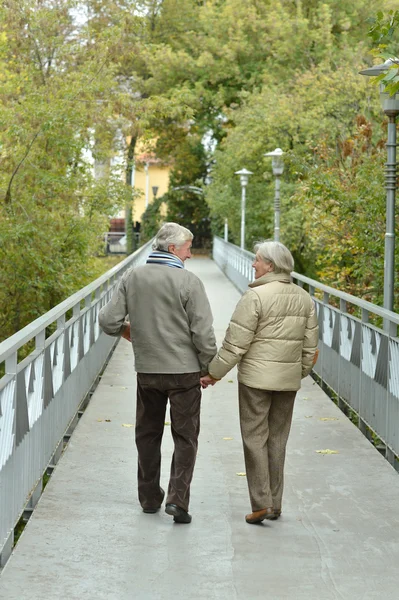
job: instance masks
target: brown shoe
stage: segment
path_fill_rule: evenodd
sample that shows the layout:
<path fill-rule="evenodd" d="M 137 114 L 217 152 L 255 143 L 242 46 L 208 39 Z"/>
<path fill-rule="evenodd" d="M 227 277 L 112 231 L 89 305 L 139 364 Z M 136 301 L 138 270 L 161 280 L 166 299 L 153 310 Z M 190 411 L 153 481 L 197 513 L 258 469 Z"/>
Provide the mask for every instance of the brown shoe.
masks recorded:
<path fill-rule="evenodd" d="M 255 511 L 250 514 L 246 515 L 245 519 L 247 523 L 252 524 L 259 523 L 263 521 L 265 519 L 269 519 L 273 517 L 274 513 L 273 508 L 267 508 L 256 511 Z"/>
<path fill-rule="evenodd" d="M 269 516 L 265 517 L 268 518 L 270 520 L 277 520 L 281 515 L 281 509 L 274 509 L 273 514 Z"/>

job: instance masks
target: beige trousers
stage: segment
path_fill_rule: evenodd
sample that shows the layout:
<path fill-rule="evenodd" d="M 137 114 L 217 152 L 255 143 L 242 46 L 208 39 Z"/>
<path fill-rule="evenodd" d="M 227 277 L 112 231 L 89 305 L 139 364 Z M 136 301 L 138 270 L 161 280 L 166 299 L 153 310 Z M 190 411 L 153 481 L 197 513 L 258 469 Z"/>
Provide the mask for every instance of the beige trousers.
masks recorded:
<path fill-rule="evenodd" d="M 252 388 L 239 382 L 239 399 L 240 421 L 244 452 L 247 480 L 252 510 L 255 511 L 270 507 L 281 511 L 284 477 L 284 466 L 287 440 L 289 435 L 296 392 L 292 391 L 271 391 Z"/>

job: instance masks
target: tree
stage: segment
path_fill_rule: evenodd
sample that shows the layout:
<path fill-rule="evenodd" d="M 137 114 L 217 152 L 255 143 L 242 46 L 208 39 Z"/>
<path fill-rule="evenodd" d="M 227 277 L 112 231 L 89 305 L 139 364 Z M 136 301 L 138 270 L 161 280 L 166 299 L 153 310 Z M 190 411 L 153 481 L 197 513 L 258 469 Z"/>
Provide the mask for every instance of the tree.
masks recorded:
<path fill-rule="evenodd" d="M 0 258 L 2 265 L 0 277 L 1 336 L 6 337 L 49 309 L 88 281 L 92 273 L 92 258 L 102 243 L 101 235 L 107 228 L 108 215 L 126 199 L 126 191 L 117 168 L 109 169 L 101 180 L 95 180 L 88 155 L 103 160 L 111 155 L 116 126 L 113 119 L 117 94 L 114 90 L 113 68 L 108 59 L 106 39 L 90 49 L 83 32 L 77 31 L 71 13 L 74 1 L 44 1 L 36 0 L 33 7 L 31 1 L 4 2 L 1 9 L 0 73 L 7 79 L 0 101 L 1 168 L 0 179 Z"/>
<path fill-rule="evenodd" d="M 326 141 L 320 140 L 314 167 L 308 170 L 293 199 L 302 205 L 308 216 L 306 224 L 307 250 L 309 258 L 313 257 L 318 277 L 332 285 L 371 302 L 382 304 L 384 271 L 385 196 L 384 189 L 385 132 L 382 137 L 376 137 L 370 122 L 360 115 L 356 120 L 356 129 L 353 136 L 341 141 L 338 150 L 333 151 Z M 399 258 L 399 252 L 396 248 L 397 261 Z M 398 281 L 396 285 L 399 291 Z M 399 305 L 396 301 L 397 310 Z"/>
<path fill-rule="evenodd" d="M 173 162 L 168 193 L 164 196 L 167 203 L 167 220 L 178 222 L 191 230 L 194 235 L 193 248 L 205 248 L 210 246 L 211 238 L 209 207 L 205 201 L 203 188 L 207 174 L 207 155 L 200 135 L 194 126 L 189 127 L 167 128 L 158 141 L 156 153 L 160 156 L 169 156 Z"/>
<path fill-rule="evenodd" d="M 225 217 L 229 217 L 229 227 L 233 240 L 238 244 L 240 236 L 240 183 L 234 172 L 244 166 L 255 173 L 248 183 L 246 242 L 248 248 L 260 238 L 273 237 L 273 226 L 274 179 L 269 161 L 262 155 L 278 146 L 289 152 L 285 157 L 286 167 L 282 182 L 281 195 L 282 207 L 281 240 L 296 252 L 302 252 L 304 231 L 302 226 L 307 216 L 290 197 L 294 192 L 299 173 L 311 168 L 315 162 L 317 145 L 322 137 L 331 148 L 337 148 L 340 142 L 355 129 L 354 116 L 372 104 L 376 120 L 379 116 L 378 99 L 366 96 L 366 84 L 350 65 L 344 64 L 340 69 L 316 68 L 293 77 L 289 85 L 265 86 L 261 92 L 252 94 L 241 107 L 228 113 L 229 121 L 232 125 L 226 138 L 215 153 L 215 164 L 212 171 L 212 183 L 207 189 L 207 199 L 211 208 L 211 215 L 222 223 Z"/>
<path fill-rule="evenodd" d="M 183 219 L 190 227 L 208 227 L 208 209 L 200 196 L 191 194 L 192 186 L 204 188 L 215 231 L 220 233 L 224 218 L 228 215 L 232 241 L 239 241 L 240 185 L 233 173 L 244 165 L 255 173 L 248 186 L 247 244 L 272 234 L 274 181 L 263 154 L 278 145 L 287 151 L 282 190 L 282 239 L 294 250 L 299 268 L 336 277 L 328 255 L 311 234 L 315 197 L 305 193 L 307 182 L 323 181 L 317 202 L 323 207 L 330 187 L 338 197 L 342 190 L 338 175 L 343 145 L 358 135 L 354 117 L 366 114 L 377 144 L 380 118 L 376 96 L 356 74 L 367 52 L 365 17 L 381 7 L 383 0 L 354 0 L 350 5 L 339 0 L 290 2 L 262 0 L 206 0 L 4 0 L 0 8 L 0 78 L 3 93 L 0 99 L 0 136 L 2 168 L 0 172 L 0 251 L 4 266 L 1 274 L 0 304 L 4 307 L 3 336 L 14 331 L 86 282 L 108 215 L 124 203 L 128 213 L 134 196 L 130 177 L 136 140 L 156 141 L 158 154 L 174 162 L 170 188 L 168 196 L 169 218 Z M 359 169 L 351 189 L 352 199 L 370 184 L 365 169 Z M 362 163 L 377 176 L 380 154 L 370 145 Z M 95 181 L 89 156 L 104 166 L 102 179 Z M 331 229 L 338 232 L 341 213 L 330 211 Z M 311 259 L 306 248 L 318 249 L 317 261 Z M 151 228 L 162 217 L 154 208 Z M 112 160 L 116 153 L 123 158 L 118 167 Z M 343 265 L 349 264 L 350 256 L 342 252 Z"/>
<path fill-rule="evenodd" d="M 164 203 L 164 196 L 157 198 L 151 203 L 147 207 L 142 217 L 141 226 L 140 240 L 142 243 L 146 243 L 154 237 L 162 225 L 163 219 L 161 212 L 163 201 Z"/>

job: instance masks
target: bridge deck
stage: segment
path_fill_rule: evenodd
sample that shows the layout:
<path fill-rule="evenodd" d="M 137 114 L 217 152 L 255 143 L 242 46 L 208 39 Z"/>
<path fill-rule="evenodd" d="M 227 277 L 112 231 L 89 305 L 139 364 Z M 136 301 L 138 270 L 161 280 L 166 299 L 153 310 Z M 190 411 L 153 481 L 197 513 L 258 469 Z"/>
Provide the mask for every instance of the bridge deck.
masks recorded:
<path fill-rule="evenodd" d="M 287 458 L 285 499 L 282 520 L 251 527 L 243 521 L 249 506 L 246 478 L 237 474 L 245 470 L 239 432 L 236 372 L 204 393 L 199 454 L 192 489 L 191 511 L 194 519 L 190 526 L 175 525 L 163 511 L 155 515 L 143 515 L 136 497 L 136 451 L 134 443 L 134 406 L 135 384 L 130 345 L 122 340 L 17 546 L 0 578 L 0 597 L 4 600 L 166 600 L 232 599 L 249 600 L 398 600 L 399 594 L 399 479 L 396 472 L 308 377 L 298 396 Z M 212 305 L 219 342 L 240 294 L 209 259 L 193 259 L 188 266 L 204 280 Z M 166 425 L 163 448 L 163 486 L 167 486 L 168 464 L 172 450 L 171 435 Z M 320 449 L 335 449 L 339 454 L 319 454 Z"/>

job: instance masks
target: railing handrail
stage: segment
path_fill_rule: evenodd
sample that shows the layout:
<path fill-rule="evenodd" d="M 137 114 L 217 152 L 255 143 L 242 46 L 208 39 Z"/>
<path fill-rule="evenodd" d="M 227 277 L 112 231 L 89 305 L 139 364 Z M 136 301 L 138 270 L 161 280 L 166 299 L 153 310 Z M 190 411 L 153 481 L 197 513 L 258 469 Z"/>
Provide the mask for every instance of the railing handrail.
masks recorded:
<path fill-rule="evenodd" d="M 292 277 L 302 282 L 323 292 L 336 297 L 367 311 L 377 315 L 394 323 L 399 324 L 399 314 L 391 311 L 365 300 L 363 300 L 346 292 L 341 291 L 326 285 L 293 271 L 291 274 Z M 214 236 L 219 240 L 235 249 L 233 251 L 241 253 L 247 257 L 254 258 L 255 254 L 249 251 L 241 249 L 229 242 L 227 242 L 220 237 Z"/>
<path fill-rule="evenodd" d="M 64 314 L 90 295 L 98 288 L 116 275 L 128 265 L 134 258 L 137 253 L 142 251 L 152 243 L 152 239 L 139 249 L 92 282 L 57 305 L 49 311 L 32 322 L 2 342 L 0 344 L 0 362 L 5 361 L 8 357 L 33 338 L 42 330 L 54 322 Z"/>
<path fill-rule="evenodd" d="M 388 310 L 370 302 L 356 297 L 346 292 L 341 291 L 321 283 L 296 272 L 292 272 L 293 278 L 297 279 L 328 294 L 339 298 L 349 303 L 357 306 L 372 313 L 387 319 L 399 325 L 399 314 Z"/>

